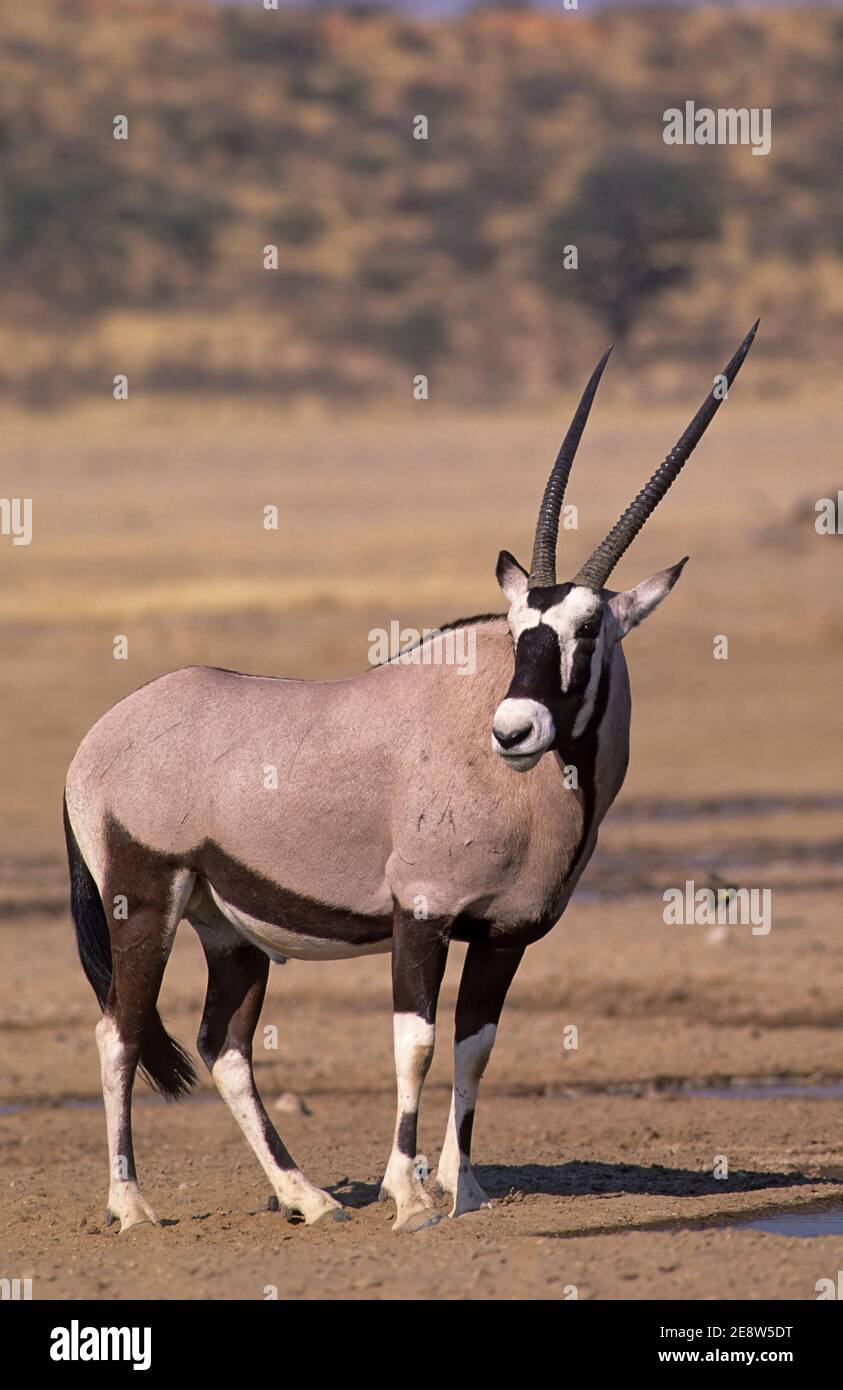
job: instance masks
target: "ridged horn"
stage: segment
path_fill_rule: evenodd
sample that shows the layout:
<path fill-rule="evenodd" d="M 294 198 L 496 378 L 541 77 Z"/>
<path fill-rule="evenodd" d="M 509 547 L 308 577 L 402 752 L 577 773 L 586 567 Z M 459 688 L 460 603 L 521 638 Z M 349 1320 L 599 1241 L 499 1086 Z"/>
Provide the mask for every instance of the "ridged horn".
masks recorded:
<path fill-rule="evenodd" d="M 573 583 L 597 590 L 603 588 L 610 574 L 676 478 L 704 433 L 725 397 L 715 385 L 677 443 L 576 576 Z M 751 346 L 761 319 L 755 323 L 722 373 L 730 388 Z"/>
<path fill-rule="evenodd" d="M 599 382 L 611 351 L 611 346 L 603 355 L 592 373 L 550 473 L 538 514 L 529 580 L 531 587 L 553 586 L 556 582 L 556 548 L 560 513 L 570 472 L 579 442 L 585 427 Z"/>

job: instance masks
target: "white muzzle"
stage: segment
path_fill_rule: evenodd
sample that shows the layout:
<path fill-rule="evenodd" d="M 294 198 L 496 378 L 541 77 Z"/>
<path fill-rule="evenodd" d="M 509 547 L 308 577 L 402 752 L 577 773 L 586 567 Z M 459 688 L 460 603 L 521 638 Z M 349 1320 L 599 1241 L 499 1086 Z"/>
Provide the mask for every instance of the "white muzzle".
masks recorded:
<path fill-rule="evenodd" d="M 506 698 L 498 707 L 494 717 L 491 739 L 493 751 L 500 755 L 508 765 L 518 771 L 526 771 L 534 766 L 542 754 L 552 746 L 556 732 L 553 719 L 547 707 L 539 702 L 524 698 Z"/>

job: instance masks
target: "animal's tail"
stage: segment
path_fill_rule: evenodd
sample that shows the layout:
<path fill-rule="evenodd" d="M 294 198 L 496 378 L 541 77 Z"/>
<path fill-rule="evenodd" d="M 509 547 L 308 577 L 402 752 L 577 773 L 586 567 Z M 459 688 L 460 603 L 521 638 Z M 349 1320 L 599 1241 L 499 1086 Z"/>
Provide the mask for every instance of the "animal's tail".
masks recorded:
<path fill-rule="evenodd" d="M 84 972 L 95 993 L 101 1007 L 105 1009 L 112 978 L 112 956 L 108 926 L 99 890 L 82 854 L 70 822 L 65 798 L 63 811 L 70 877 L 71 910 L 74 921 L 78 951 Z M 182 1100 L 196 1082 L 196 1073 L 189 1055 L 166 1031 L 157 1010 L 153 1010 L 144 1031 L 141 1052 L 140 1069 L 148 1083 L 170 1101 Z"/>

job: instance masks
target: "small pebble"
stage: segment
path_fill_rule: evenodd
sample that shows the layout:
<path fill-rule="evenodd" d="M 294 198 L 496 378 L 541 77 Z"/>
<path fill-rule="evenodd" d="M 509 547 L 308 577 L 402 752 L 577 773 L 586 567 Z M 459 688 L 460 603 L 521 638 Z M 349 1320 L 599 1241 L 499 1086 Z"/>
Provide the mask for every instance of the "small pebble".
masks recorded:
<path fill-rule="evenodd" d="M 285 1092 L 278 1097 L 274 1104 L 274 1109 L 282 1113 L 302 1115 L 306 1116 L 312 1113 L 303 1099 L 293 1092 Z"/>

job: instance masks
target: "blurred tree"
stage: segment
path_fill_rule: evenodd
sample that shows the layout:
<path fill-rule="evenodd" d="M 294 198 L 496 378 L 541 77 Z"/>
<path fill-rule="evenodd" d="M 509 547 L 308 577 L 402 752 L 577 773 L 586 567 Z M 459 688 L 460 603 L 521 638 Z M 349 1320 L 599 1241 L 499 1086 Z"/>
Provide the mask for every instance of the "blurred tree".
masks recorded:
<path fill-rule="evenodd" d="M 397 358 L 410 368 L 419 371 L 426 371 L 448 349 L 449 335 L 445 315 L 438 304 L 425 303 L 411 309 L 380 328 L 380 339 L 391 355 Z"/>
<path fill-rule="evenodd" d="M 691 273 L 690 252 L 695 243 L 717 236 L 720 219 L 719 200 L 707 171 L 705 180 L 668 156 L 655 156 L 630 149 L 616 151 L 598 161 L 586 172 L 570 204 L 553 212 L 546 223 L 540 246 L 539 273 L 546 286 L 559 295 L 575 295 L 603 320 L 615 342 L 623 342 L 643 309 L 664 290 L 688 282 Z M 563 269 L 563 247 L 575 244 L 579 262 L 576 269 Z"/>

